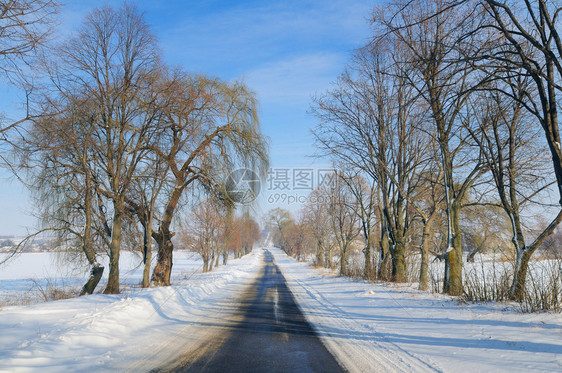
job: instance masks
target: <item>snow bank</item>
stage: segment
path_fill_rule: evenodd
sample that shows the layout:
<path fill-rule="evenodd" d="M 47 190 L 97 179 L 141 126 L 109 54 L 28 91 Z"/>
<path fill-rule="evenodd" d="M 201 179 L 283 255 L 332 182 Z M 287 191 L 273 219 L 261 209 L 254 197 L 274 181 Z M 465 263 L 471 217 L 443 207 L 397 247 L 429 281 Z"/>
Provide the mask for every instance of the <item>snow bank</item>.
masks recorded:
<path fill-rule="evenodd" d="M 205 335 L 205 324 L 224 313 L 233 312 L 237 307 L 236 299 L 247 285 L 255 278 L 263 260 L 263 250 L 255 251 L 239 260 L 231 260 L 227 266 L 222 266 L 210 273 L 199 273 L 188 276 L 171 287 L 147 289 L 140 289 L 129 294 L 115 295 L 95 295 L 28 306 L 7 307 L 0 312 L 0 372 L 73 372 L 146 371 L 161 366 L 175 357 L 180 349 L 199 342 Z"/>
<path fill-rule="evenodd" d="M 562 316 L 558 314 L 524 314 L 502 310 L 499 305 L 472 305 L 462 304 L 448 296 L 434 295 L 404 287 L 355 281 L 335 275 L 327 271 L 314 269 L 287 256 L 278 249 L 269 248 L 303 312 L 319 333 L 323 341 L 338 360 L 352 372 L 392 372 L 397 371 L 420 372 L 496 372 L 500 371 L 519 372 L 537 371 L 546 372 L 562 372 Z"/>

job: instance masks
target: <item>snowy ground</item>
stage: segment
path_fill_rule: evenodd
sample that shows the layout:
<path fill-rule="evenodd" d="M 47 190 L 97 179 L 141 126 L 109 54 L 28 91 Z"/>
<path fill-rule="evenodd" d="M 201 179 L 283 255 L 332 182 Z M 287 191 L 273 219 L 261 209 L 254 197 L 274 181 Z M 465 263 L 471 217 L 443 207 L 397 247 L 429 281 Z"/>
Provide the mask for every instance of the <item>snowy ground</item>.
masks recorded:
<path fill-rule="evenodd" d="M 453 372 L 495 372 L 562 371 L 562 318 L 560 314 L 525 314 L 503 310 L 497 305 L 474 305 L 460 304 L 449 297 L 420 292 L 410 288 L 360 282 L 336 276 L 328 271 L 315 269 L 289 258 L 278 249 L 270 248 L 298 303 L 329 349 L 343 365 L 352 372 L 434 371 Z M 149 289 L 129 289 L 123 295 L 98 295 L 26 306 L 5 307 L 0 313 L 0 372 L 103 372 L 118 371 L 143 372 L 163 365 L 183 350 L 197 346 L 209 337 L 207 324 L 225 318 L 237 305 L 236 299 L 262 268 L 263 251 L 256 248 L 253 253 L 207 274 L 198 273 L 186 275 L 172 287 Z M 186 260 L 175 265 L 176 270 L 188 274 L 193 268 L 193 261 Z"/>
<path fill-rule="evenodd" d="M 243 258 L 230 261 L 227 266 L 222 266 L 212 272 L 191 274 L 182 280 L 176 277 L 175 286 L 163 288 L 139 289 L 120 295 L 97 295 L 25 306 L 6 307 L 0 311 L 0 372 L 114 372 L 119 371 L 142 372 L 158 367 L 175 357 L 178 351 L 205 339 L 205 324 L 233 307 L 225 307 L 225 302 L 233 302 L 254 278 L 261 267 L 263 251 L 257 250 Z M 192 264 L 188 260 L 183 267 L 181 260 L 175 260 L 175 271 L 190 273 Z"/>
<path fill-rule="evenodd" d="M 78 293 L 83 285 L 87 281 L 89 274 L 89 266 L 76 267 L 67 263 L 62 253 L 52 252 L 39 252 L 37 253 L 22 253 L 12 258 L 6 263 L 0 266 L 0 306 L 5 305 L 31 304 L 44 301 L 44 294 L 56 288 L 74 293 Z M 122 291 L 126 292 L 131 291 L 141 283 L 143 270 L 142 259 L 138 253 L 123 250 L 120 257 L 120 279 Z M 202 269 L 203 263 L 198 254 L 185 251 L 177 251 L 174 255 L 174 263 L 172 275 L 172 280 L 183 279 Z M 105 287 L 109 271 L 108 258 L 103 256 L 101 263 L 107 268 L 96 291 L 102 291 Z M 8 254 L 0 254 L 0 262 L 4 257 Z"/>
<path fill-rule="evenodd" d="M 277 249 L 271 249 L 292 291 L 308 320 L 314 324 L 328 348 L 350 371 L 365 372 L 388 372 L 393 371 L 426 372 L 438 371 L 449 372 L 522 372 L 537 371 L 562 372 L 562 316 L 558 314 L 524 314 L 503 310 L 497 305 L 474 305 L 460 304 L 449 297 L 420 292 L 410 288 L 360 282 L 336 276 L 327 271 L 314 269 L 303 263 L 298 263 Z"/>

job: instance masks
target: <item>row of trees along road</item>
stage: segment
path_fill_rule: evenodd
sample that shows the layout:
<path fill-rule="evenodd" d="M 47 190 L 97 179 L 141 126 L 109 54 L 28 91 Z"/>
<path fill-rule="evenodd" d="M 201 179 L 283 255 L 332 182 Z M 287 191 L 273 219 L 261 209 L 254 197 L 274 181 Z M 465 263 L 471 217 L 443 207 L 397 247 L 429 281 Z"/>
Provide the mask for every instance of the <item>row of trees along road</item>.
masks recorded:
<path fill-rule="evenodd" d="M 241 216 L 236 216 L 230 213 L 224 205 L 212 199 L 207 199 L 192 207 L 191 213 L 180 225 L 180 242 L 194 252 L 198 253 L 203 261 L 203 272 L 210 271 L 221 263 L 221 257 L 223 265 L 227 263 L 229 253 L 233 253 L 235 258 L 249 253 L 255 244 L 261 237 L 259 226 L 246 210 Z"/>
<path fill-rule="evenodd" d="M 357 50 L 348 66 L 330 91 L 315 98 L 312 109 L 320 123 L 314 132 L 320 154 L 331 158 L 339 169 L 347 170 L 343 176 L 365 215 L 376 205 L 380 251 L 383 258 L 388 249 L 392 263 L 392 280 L 400 282 L 406 279 L 404 253 L 406 242 L 418 242 L 422 257 L 420 288 L 427 289 L 427 268 L 431 239 L 436 236 L 435 221 L 444 221 L 448 232 L 438 255 L 446 261 L 443 290 L 452 295 L 463 295 L 461 228 L 462 210 L 468 206 L 498 209 L 509 220 L 513 246 L 516 256 L 510 296 L 518 301 L 523 297 L 529 260 L 540 245 L 555 229 L 562 218 L 561 200 L 551 221 L 537 234 L 529 234 L 530 220 L 524 222 L 524 212 L 533 207 L 535 213 L 555 190 L 562 196 L 562 157 L 558 127 L 559 95 L 562 88 L 562 40 L 559 33 L 561 7 L 557 1 L 435 0 L 395 0 L 375 9 L 372 14 L 372 35 L 367 45 Z M 352 190 L 363 190 L 352 181 L 359 178 L 364 185 L 371 186 L 373 198 L 364 198 Z M 373 242 L 367 233 L 367 254 Z M 368 232 L 371 225 L 362 223 L 364 232 Z M 322 234 L 317 234 L 319 247 Z"/>
<path fill-rule="evenodd" d="M 117 8 L 106 6 L 92 11 L 72 36 L 44 50 L 35 66 L 40 76 L 33 88 L 29 119 L 11 139 L 19 169 L 26 171 L 27 181 L 36 196 L 45 230 L 55 231 L 62 244 L 79 247 L 91 266 L 91 275 L 81 293 L 93 293 L 104 271 L 97 258 L 107 252 L 109 256 L 109 277 L 105 293 L 119 293 L 119 257 L 126 234 L 140 237 L 145 266 L 143 285 L 148 286 L 153 241 L 157 244 L 158 256 L 151 280 L 154 285 L 170 285 L 173 248 L 173 224 L 179 208 L 186 202 L 186 191 L 196 188 L 231 209 L 233 204 L 225 196 L 223 181 L 231 170 L 244 165 L 264 173 L 268 159 L 266 139 L 262 136 L 257 115 L 257 102 L 253 93 L 242 83 L 231 83 L 200 75 L 189 74 L 178 68 L 171 68 L 163 63 L 157 42 L 141 13 L 129 2 Z"/>

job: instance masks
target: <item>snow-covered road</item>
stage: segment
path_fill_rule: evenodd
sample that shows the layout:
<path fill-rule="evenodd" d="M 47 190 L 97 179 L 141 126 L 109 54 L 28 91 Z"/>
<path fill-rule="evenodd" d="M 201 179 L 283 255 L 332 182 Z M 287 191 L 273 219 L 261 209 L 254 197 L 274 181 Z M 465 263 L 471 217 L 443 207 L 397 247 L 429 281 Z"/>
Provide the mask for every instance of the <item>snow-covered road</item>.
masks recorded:
<path fill-rule="evenodd" d="M 287 287 L 285 279 L 276 265 L 270 252 L 266 251 L 264 264 L 259 276 L 246 290 L 241 298 L 241 305 L 233 317 L 217 319 L 207 325 L 214 337 L 194 349 L 184 351 L 173 364 L 163 367 L 162 372 L 185 373 L 219 372 L 276 373 L 298 372 L 303 373 L 343 373 L 344 371 L 322 343 L 311 326 L 304 318 Z"/>
<path fill-rule="evenodd" d="M 309 322 L 313 324 L 331 353 L 351 371 L 356 372 L 529 372 L 562 372 L 562 318 L 560 314 L 522 314 L 511 311 L 502 311 L 499 305 L 474 305 L 460 304 L 449 297 L 425 293 L 405 287 L 369 283 L 336 276 L 327 271 L 314 269 L 303 263 L 298 263 L 277 249 L 269 249 L 275 256 L 277 265 L 281 269 L 294 296 Z"/>

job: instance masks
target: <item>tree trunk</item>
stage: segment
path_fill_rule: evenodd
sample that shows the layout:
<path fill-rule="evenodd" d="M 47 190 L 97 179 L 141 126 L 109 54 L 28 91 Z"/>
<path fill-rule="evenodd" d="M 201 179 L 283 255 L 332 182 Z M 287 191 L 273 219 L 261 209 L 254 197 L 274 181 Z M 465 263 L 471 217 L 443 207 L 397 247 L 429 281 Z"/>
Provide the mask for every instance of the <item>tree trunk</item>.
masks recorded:
<path fill-rule="evenodd" d="M 377 273 L 379 279 L 387 280 L 387 275 L 383 272 L 385 272 L 386 264 L 388 263 L 389 243 L 388 235 L 386 231 L 382 229 L 381 233 L 380 248 L 380 259 L 378 268 Z"/>
<path fill-rule="evenodd" d="M 516 264 L 515 274 L 512 286 L 511 297 L 514 300 L 521 302 L 524 298 L 525 294 L 525 290 L 526 278 L 528 267 L 529 261 L 533 253 L 529 250 L 524 250 L 517 256 L 519 256 L 518 260 Z"/>
<path fill-rule="evenodd" d="M 427 249 L 425 249 L 425 247 L 422 243 L 422 247 L 420 248 L 421 254 L 421 262 L 419 278 L 419 290 L 427 291 L 428 289 L 428 264 L 429 260 L 428 257 L 429 253 Z"/>
<path fill-rule="evenodd" d="M 152 256 L 152 217 L 149 217 L 146 221 L 144 229 L 143 246 L 143 255 L 144 265 L 142 285 L 143 288 L 148 288 L 150 285 L 150 271 Z"/>
<path fill-rule="evenodd" d="M 228 252 L 225 248 L 225 250 L 222 254 L 223 258 L 223 265 L 226 265 L 228 260 Z"/>
<path fill-rule="evenodd" d="M 395 282 L 401 283 L 406 281 L 405 251 L 405 246 L 402 241 L 398 241 L 395 246 L 393 252 L 394 250 L 394 255 L 392 255 L 392 281 Z"/>
<path fill-rule="evenodd" d="M 150 287 L 150 270 L 152 257 L 152 253 L 151 250 L 150 250 L 146 252 L 144 267 L 143 272 L 142 288 L 146 288 Z"/>
<path fill-rule="evenodd" d="M 90 276 L 87 282 L 83 287 L 80 293 L 80 296 L 88 294 L 92 294 L 100 281 L 104 271 L 104 267 L 99 265 L 97 262 L 92 267 L 90 272 Z"/>
<path fill-rule="evenodd" d="M 524 298 L 525 292 L 525 285 L 529 262 L 532 255 L 546 238 L 553 233 L 553 232 L 562 220 L 562 210 L 560 210 L 558 214 L 549 225 L 535 240 L 529 247 L 525 247 L 522 233 L 520 227 L 517 231 L 517 235 L 515 238 L 517 241 L 519 248 L 513 282 L 510 291 L 511 298 L 520 301 Z"/>
<path fill-rule="evenodd" d="M 93 216 L 91 184 L 91 176 L 89 172 L 85 172 L 86 180 L 86 187 L 84 197 L 85 197 L 84 208 L 85 221 L 83 238 L 83 250 L 89 263 L 91 266 L 90 276 L 87 282 L 83 287 L 81 291 L 80 296 L 87 294 L 92 294 L 99 283 L 103 274 L 104 268 L 96 260 L 96 253 L 93 245 L 92 232 Z M 83 159 L 84 166 L 88 162 Z"/>
<path fill-rule="evenodd" d="M 446 287 L 444 283 L 444 291 L 451 295 L 458 296 L 463 295 L 462 272 L 462 265 L 463 267 L 460 222 L 460 206 L 458 201 L 456 201 L 451 204 L 450 213 L 450 217 L 452 228 L 452 250 L 448 252 L 446 264 L 448 267 L 448 275 Z"/>
<path fill-rule="evenodd" d="M 179 200 L 186 186 L 186 184 L 177 183 L 168 201 L 164 214 L 160 223 L 160 227 L 157 233 L 153 235 L 158 245 L 158 250 L 157 263 L 154 269 L 152 277 L 152 283 L 156 286 L 168 286 L 172 283 L 170 281 L 173 262 L 173 251 L 174 247 L 172 241 L 173 234 L 170 229 L 175 210 L 179 202 Z"/>
<path fill-rule="evenodd" d="M 367 279 L 371 279 L 372 275 L 371 256 L 370 241 L 367 241 L 367 243 L 364 249 L 365 263 L 364 274 L 364 278 Z"/>
<path fill-rule="evenodd" d="M 122 227 L 122 216 L 123 204 L 120 202 L 116 202 L 114 206 L 115 211 L 112 229 L 112 233 L 110 247 L 110 260 L 109 262 L 110 268 L 107 285 L 104 294 L 117 294 L 120 292 L 119 275 L 119 263 Z"/>
<path fill-rule="evenodd" d="M 340 260 L 340 275 L 344 275 L 343 276 L 347 275 L 347 247 L 343 247 L 345 248 L 342 248 Z"/>
<path fill-rule="evenodd" d="M 153 271 L 152 278 L 152 283 L 156 286 L 170 286 L 170 281 L 172 265 L 173 245 L 169 234 L 164 238 L 158 242 L 158 246 L 157 263 Z"/>
<path fill-rule="evenodd" d="M 321 242 L 320 240 L 317 240 L 316 245 L 316 265 L 319 267 L 323 267 L 324 265 L 324 261 Z"/>
<path fill-rule="evenodd" d="M 435 213 L 432 213 L 430 217 L 426 220 L 423 228 L 422 241 L 420 249 L 421 255 L 421 261 L 419 281 L 419 290 L 428 290 L 428 281 L 429 253 L 430 243 L 432 232 L 432 227 L 433 221 L 436 215 Z"/>

